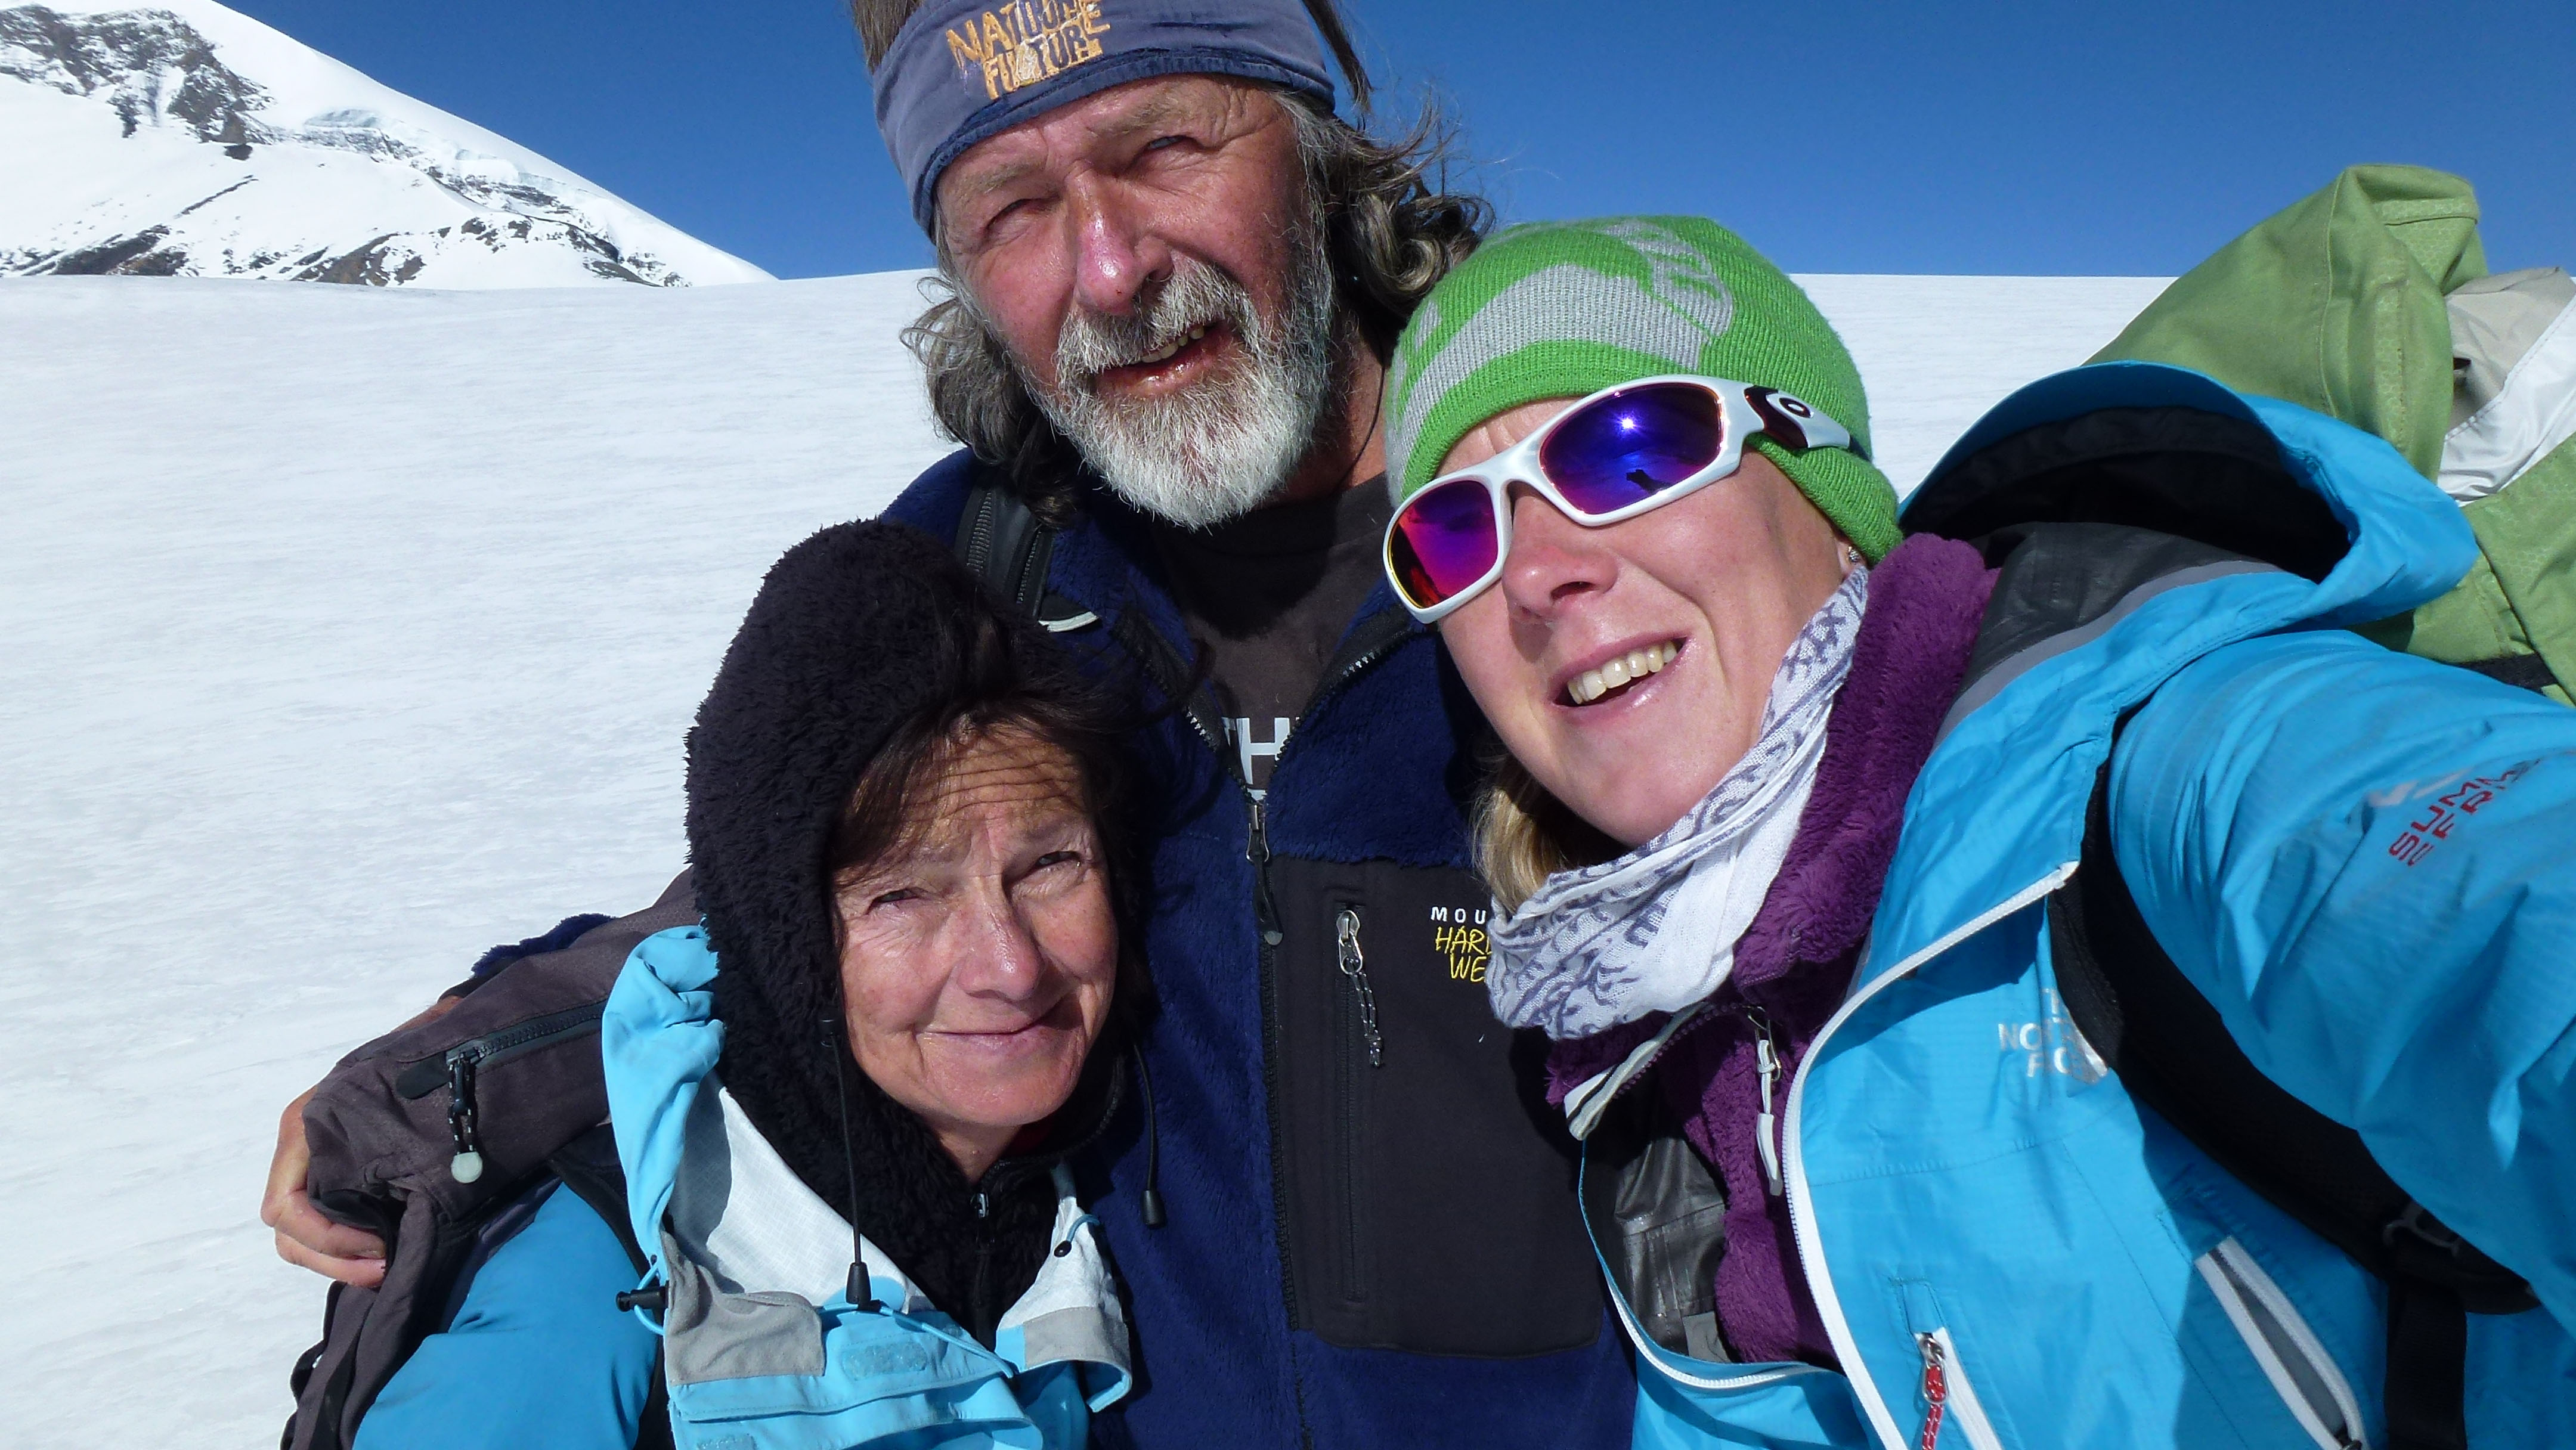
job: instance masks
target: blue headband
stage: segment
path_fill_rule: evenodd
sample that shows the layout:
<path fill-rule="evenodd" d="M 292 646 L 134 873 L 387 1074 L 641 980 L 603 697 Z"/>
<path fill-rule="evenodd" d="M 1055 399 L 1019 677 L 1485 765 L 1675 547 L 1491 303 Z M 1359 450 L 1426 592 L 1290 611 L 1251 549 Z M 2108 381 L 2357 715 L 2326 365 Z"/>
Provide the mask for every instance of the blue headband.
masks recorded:
<path fill-rule="evenodd" d="M 906 20 L 872 76 L 878 125 L 908 190 L 917 222 L 935 235 L 937 181 L 950 162 L 977 143 L 1031 117 L 1129 81 L 1178 74 L 1226 75 L 1274 84 L 1332 105 L 1334 92 L 1321 40 L 1301 0 L 932 0 Z"/>

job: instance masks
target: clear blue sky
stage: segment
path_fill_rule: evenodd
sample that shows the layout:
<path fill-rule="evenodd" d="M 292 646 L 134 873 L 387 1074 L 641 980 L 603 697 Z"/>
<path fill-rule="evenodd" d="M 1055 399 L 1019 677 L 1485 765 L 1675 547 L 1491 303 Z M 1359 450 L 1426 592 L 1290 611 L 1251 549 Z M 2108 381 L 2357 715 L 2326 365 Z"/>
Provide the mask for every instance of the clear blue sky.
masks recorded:
<path fill-rule="evenodd" d="M 1509 219 L 1660 209 L 1713 214 L 1798 272 L 2172 274 L 2355 160 L 2411 161 L 2461 172 L 2479 187 L 2494 265 L 2576 264 L 2576 17 L 2565 0 L 2452 0 L 2448 3 L 2043 3 L 1718 5 L 1657 0 L 1345 0 L 1393 113 L 1431 89 L 1460 117 L 1484 184 Z M 228 2 L 393 86 L 533 147 L 689 231 L 787 277 L 924 265 L 928 261 L 874 127 L 857 41 L 834 0 L 232 0 Z"/>

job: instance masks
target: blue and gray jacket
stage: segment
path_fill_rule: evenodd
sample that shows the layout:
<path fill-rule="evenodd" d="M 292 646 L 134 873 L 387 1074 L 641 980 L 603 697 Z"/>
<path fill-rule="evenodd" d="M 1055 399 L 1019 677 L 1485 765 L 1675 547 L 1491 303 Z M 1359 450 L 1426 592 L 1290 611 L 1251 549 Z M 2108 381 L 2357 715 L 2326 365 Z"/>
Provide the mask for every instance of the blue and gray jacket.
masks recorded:
<path fill-rule="evenodd" d="M 1090 1413 L 1123 1397 L 1132 1383 L 1126 1319 L 1092 1219 L 1075 1200 L 1070 1173 L 1058 1166 L 1053 1248 L 1031 1286 L 1003 1315 L 989 1350 L 929 1301 L 876 1245 L 859 1241 L 873 1304 L 853 1305 L 849 1292 L 853 1235 L 848 1221 L 800 1182 L 715 1077 L 725 1026 L 710 1014 L 717 962 L 700 927 L 664 930 L 636 947 L 600 1022 L 606 1085 L 634 1237 L 648 1263 L 640 1284 L 617 1234 L 580 1194 L 544 1190 L 530 1213 L 504 1213 L 506 1238 L 471 1276 L 449 1326 L 426 1340 L 370 1408 L 357 1441 L 366 1450 L 534 1445 L 626 1450 L 642 1441 L 658 1368 L 675 1450 L 1070 1450 L 1089 1444 Z M 641 1288 L 660 1305 L 617 1312 L 619 1294 Z"/>
<path fill-rule="evenodd" d="M 2381 441 L 2323 417 L 2172 369 L 2115 363 L 2049 379 L 2005 402 L 1952 451 L 1908 508 L 1908 526 L 1976 542 L 2001 572 L 1966 687 L 1913 791 L 1854 988 L 1804 1059 L 1784 1098 L 1784 1181 L 1799 1257 L 1842 1370 L 1693 1360 L 1628 1327 L 1643 1359 L 1637 1445 L 2340 1448 L 2385 1445 L 2386 1287 L 2231 1174 L 2134 1097 L 2072 1022 L 2059 995 L 2048 902 L 2086 857 L 2087 807 L 2107 761 L 2108 846 L 2147 926 L 2259 1071 L 2360 1139 L 2420 1205 L 2532 1283 L 2542 1308 L 2468 1317 L 2465 1408 L 2471 1446 L 2576 1445 L 2576 778 L 2576 711 L 2467 672 L 2390 652 L 2343 628 L 2401 613 L 2448 590 L 2476 556 L 2460 513 Z"/>
<path fill-rule="evenodd" d="M 701 928 L 678 928 L 649 938 L 636 949 L 610 998 L 601 1027 L 607 1086 L 635 1235 L 649 1260 L 644 1284 L 666 1290 L 657 1320 L 677 1450 L 834 1450 L 877 1445 L 1066 1450 L 1086 1444 L 1089 1412 L 1122 1398 L 1130 1384 L 1127 1325 L 1095 1232 L 1061 1166 L 1053 1248 L 1030 1289 L 1003 1315 L 989 1351 L 929 1302 L 874 1245 L 861 1245 L 874 1306 L 851 1303 L 851 1226 L 791 1171 L 715 1079 L 724 1026 L 710 1015 L 716 960 Z"/>

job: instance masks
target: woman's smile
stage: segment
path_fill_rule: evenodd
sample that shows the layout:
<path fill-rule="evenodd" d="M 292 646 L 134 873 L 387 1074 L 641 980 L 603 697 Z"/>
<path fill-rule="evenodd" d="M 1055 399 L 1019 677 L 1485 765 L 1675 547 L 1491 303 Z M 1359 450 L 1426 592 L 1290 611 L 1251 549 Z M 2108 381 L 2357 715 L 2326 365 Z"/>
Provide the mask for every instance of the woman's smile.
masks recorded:
<path fill-rule="evenodd" d="M 1060 998 L 1044 1013 L 1016 1021 L 987 1024 L 931 1025 L 919 1034 L 924 1044 L 999 1059 L 1019 1060 L 1044 1056 L 1068 1048 L 1079 1050 L 1087 1047 L 1080 1010 L 1070 996 Z"/>
<path fill-rule="evenodd" d="M 1617 705 L 1634 706 L 1661 696 L 1662 673 L 1676 665 L 1688 642 L 1680 637 L 1649 636 L 1589 651 L 1582 661 L 1559 671 L 1552 702 L 1586 720 L 1610 718 L 1607 714 L 1594 714 Z"/>

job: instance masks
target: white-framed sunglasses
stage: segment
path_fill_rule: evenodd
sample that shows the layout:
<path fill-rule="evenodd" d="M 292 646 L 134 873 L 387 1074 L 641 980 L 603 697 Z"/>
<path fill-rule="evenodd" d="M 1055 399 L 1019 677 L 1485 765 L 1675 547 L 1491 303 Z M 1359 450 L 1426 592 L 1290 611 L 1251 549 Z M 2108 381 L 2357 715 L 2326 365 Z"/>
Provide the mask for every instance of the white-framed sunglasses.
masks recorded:
<path fill-rule="evenodd" d="M 1382 558 L 1389 581 L 1410 612 L 1426 625 L 1444 617 L 1499 579 L 1511 548 L 1510 484 L 1523 483 L 1570 519 L 1587 527 L 1602 527 L 1642 514 L 1736 473 L 1749 437 L 1759 433 L 1794 451 L 1815 447 L 1855 448 L 1849 431 L 1810 404 L 1777 388 L 1697 375 L 1671 374 L 1622 383 L 1587 396 L 1510 448 L 1473 466 L 1434 479 L 1399 505 L 1386 531 Z"/>

